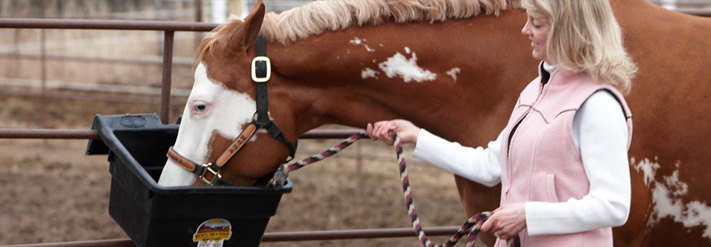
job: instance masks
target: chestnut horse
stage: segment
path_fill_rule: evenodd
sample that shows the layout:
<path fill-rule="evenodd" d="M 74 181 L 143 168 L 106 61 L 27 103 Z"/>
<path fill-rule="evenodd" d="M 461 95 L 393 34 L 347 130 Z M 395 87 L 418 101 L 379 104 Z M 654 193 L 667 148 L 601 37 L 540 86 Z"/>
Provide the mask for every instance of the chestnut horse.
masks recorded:
<path fill-rule="evenodd" d="M 251 121 L 256 108 L 255 84 L 250 77 L 252 60 L 256 55 L 255 41 L 260 34 L 266 37 L 267 56 L 271 59 L 271 78 L 267 83 L 269 116 L 288 142 L 294 143 L 299 135 L 325 124 L 340 124 L 362 128 L 368 123 L 386 119 L 403 118 L 447 139 L 471 146 L 481 146 L 494 139 L 503 128 L 521 90 L 536 74 L 537 61 L 532 59 L 529 41 L 520 31 L 526 18 L 518 0 L 419 0 L 397 1 L 377 0 L 347 1 L 318 1 L 278 14 L 266 14 L 261 0 L 244 21 L 234 20 L 220 26 L 212 37 L 206 38 L 201 45 L 195 72 L 195 83 L 186 107 L 174 150 L 188 160 L 203 162 L 215 160 Z M 710 87 L 703 86 L 711 74 L 711 20 L 669 11 L 643 0 L 610 0 L 625 35 L 625 45 L 640 69 L 628 99 L 635 126 L 632 145 L 629 151 L 633 193 L 631 213 L 626 225 L 614 229 L 614 246 L 711 246 L 711 182 L 704 177 L 711 175 L 711 145 L 704 145 L 711 136 Z M 248 185 L 273 172 L 290 155 L 286 144 L 262 131 L 258 131 L 237 154 L 227 161 L 221 172 L 223 180 L 238 184 Z M 500 187 L 488 188 L 457 177 L 457 183 L 462 201 L 469 215 L 498 207 Z M 159 182 L 164 185 L 202 184 L 194 175 L 169 160 Z"/>

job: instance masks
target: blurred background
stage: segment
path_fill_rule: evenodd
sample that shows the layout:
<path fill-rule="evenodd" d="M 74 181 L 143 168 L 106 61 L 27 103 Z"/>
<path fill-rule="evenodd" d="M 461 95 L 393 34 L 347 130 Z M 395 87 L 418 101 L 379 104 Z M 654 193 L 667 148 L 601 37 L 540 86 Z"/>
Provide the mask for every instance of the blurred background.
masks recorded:
<path fill-rule="evenodd" d="M 162 70 L 163 31 L 128 31 L 0 28 L 0 128 L 52 128 L 89 129 L 94 114 L 158 113 Z M 30 243 L 123 238 L 127 237 L 107 214 L 110 177 L 105 156 L 83 156 L 87 140 L 46 140 L 0 139 L 0 245 Z M 394 156 L 390 148 L 380 143 L 362 141 L 335 157 L 293 174 L 294 191 L 284 196 L 277 215 L 271 219 L 267 232 L 404 227 L 411 227 L 403 203 Z M 245 17 L 256 0 L 0 0 L 0 18 L 39 18 L 180 21 L 222 23 L 232 14 L 238 17 Z M 451 174 L 411 159 L 411 178 L 424 226 L 458 226 L 466 219 Z M 192 65 L 195 49 L 206 33 L 194 32 L 176 32 L 173 53 L 171 123 L 180 115 L 192 84 Z M 373 240 L 266 243 L 262 246 L 326 246 L 336 244 L 342 246 L 417 246 L 416 238 Z M 667 9 L 711 9 L 711 0 L 653 0 Z M 339 140 L 305 140 L 300 142 L 299 157 L 310 155 L 336 144 Z M 264 0 L 268 11 L 278 12 L 311 2 L 306 0 Z M 325 126 L 332 129 L 341 126 Z"/>

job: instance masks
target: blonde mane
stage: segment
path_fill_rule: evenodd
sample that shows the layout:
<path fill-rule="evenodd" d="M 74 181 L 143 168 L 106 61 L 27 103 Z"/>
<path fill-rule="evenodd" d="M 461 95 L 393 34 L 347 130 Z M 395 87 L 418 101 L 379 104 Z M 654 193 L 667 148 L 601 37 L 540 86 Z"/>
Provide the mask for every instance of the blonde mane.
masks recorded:
<path fill-rule="evenodd" d="M 265 17 L 261 32 L 270 40 L 286 45 L 297 40 L 319 34 L 325 31 L 334 31 L 346 29 L 354 25 L 376 25 L 389 21 L 393 21 L 397 23 L 403 23 L 417 21 L 426 21 L 433 22 L 454 19 L 467 18 L 480 15 L 481 13 L 499 15 L 501 11 L 511 8 L 521 8 L 521 0 L 327 0 L 311 2 L 301 7 L 290 9 L 279 14 L 270 12 Z"/>
<path fill-rule="evenodd" d="M 268 40 L 287 45 L 292 42 L 328 31 L 334 31 L 346 29 L 354 25 L 378 25 L 388 21 L 399 23 L 422 21 L 436 22 L 451 19 L 459 19 L 477 16 L 483 13 L 487 15 L 499 15 L 502 11 L 512 8 L 518 9 L 522 8 L 521 0 L 319 0 L 283 12 L 279 14 L 272 12 L 266 14 L 262 25 L 261 34 L 266 36 Z M 234 31 L 243 22 L 237 18 L 217 27 L 214 35 L 203 40 L 198 50 L 196 63 L 201 61 L 205 51 L 214 45 L 221 38 Z"/>

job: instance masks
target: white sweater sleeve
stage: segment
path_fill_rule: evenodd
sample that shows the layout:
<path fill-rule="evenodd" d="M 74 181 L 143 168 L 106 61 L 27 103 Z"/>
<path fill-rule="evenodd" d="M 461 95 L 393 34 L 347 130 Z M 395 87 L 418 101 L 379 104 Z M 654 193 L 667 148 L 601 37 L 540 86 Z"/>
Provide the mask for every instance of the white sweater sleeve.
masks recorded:
<path fill-rule="evenodd" d="M 501 168 L 500 161 L 500 151 L 503 131 L 495 141 L 489 142 L 487 149 L 481 147 L 475 148 L 465 147 L 455 142 L 451 142 L 434 135 L 427 131 L 422 129 L 419 134 L 413 156 L 420 158 L 434 165 L 457 175 L 490 187 L 500 183 Z"/>
<path fill-rule="evenodd" d="M 622 109 L 619 103 L 609 92 L 603 90 L 595 93 L 584 103 L 575 115 L 573 131 L 580 149 L 583 163 L 590 186 L 590 192 L 581 199 L 570 199 L 565 202 L 556 203 L 540 202 L 525 202 L 526 223 L 529 235 L 558 234 L 581 232 L 604 227 L 618 226 L 625 223 L 629 215 L 631 195 L 630 177 L 627 150 L 628 130 Z"/>

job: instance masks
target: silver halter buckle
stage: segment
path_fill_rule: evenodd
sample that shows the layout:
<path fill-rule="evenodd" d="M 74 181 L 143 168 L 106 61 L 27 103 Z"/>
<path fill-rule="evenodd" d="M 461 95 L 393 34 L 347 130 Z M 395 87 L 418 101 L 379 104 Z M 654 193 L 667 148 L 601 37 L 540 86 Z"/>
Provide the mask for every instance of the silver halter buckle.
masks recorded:
<path fill-rule="evenodd" d="M 252 60 L 251 67 L 251 77 L 254 82 L 258 83 L 262 83 L 266 82 L 270 79 L 271 75 L 271 63 L 269 58 L 265 56 L 257 56 Z M 266 76 L 264 77 L 258 77 L 256 74 L 256 66 L 257 62 L 266 62 Z"/>

